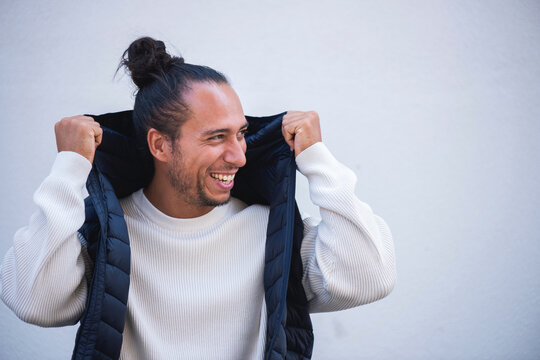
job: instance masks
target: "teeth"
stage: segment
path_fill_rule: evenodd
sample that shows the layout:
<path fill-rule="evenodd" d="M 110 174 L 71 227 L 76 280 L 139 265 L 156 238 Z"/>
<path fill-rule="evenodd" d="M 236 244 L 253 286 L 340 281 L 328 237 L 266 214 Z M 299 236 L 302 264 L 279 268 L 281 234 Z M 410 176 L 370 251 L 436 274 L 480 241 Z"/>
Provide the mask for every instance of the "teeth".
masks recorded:
<path fill-rule="evenodd" d="M 212 177 L 221 181 L 225 183 L 229 183 L 230 182 L 234 179 L 235 175 L 234 174 L 232 175 L 214 174 L 211 174 L 211 178 Z"/>

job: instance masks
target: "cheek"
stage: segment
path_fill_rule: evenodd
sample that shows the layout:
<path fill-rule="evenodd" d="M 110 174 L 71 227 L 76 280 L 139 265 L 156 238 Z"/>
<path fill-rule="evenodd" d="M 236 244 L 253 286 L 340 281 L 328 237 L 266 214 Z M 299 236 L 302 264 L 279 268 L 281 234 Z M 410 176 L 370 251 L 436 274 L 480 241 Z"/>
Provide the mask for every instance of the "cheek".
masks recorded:
<path fill-rule="evenodd" d="M 207 149 L 202 151 L 198 154 L 197 163 L 198 171 L 202 174 L 208 173 L 215 169 L 220 167 L 222 160 L 221 152 L 214 149 Z"/>

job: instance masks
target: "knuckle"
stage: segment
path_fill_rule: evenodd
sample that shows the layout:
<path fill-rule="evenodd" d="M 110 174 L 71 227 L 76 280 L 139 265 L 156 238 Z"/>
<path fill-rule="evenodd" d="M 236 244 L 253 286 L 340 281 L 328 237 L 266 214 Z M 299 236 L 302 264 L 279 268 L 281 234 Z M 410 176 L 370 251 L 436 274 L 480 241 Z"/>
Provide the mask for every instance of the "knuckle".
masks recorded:
<path fill-rule="evenodd" d="M 59 129 L 57 130 L 68 128 L 71 122 L 70 118 L 66 118 L 68 117 L 64 118 L 63 118 L 55 124 L 55 129 Z"/>

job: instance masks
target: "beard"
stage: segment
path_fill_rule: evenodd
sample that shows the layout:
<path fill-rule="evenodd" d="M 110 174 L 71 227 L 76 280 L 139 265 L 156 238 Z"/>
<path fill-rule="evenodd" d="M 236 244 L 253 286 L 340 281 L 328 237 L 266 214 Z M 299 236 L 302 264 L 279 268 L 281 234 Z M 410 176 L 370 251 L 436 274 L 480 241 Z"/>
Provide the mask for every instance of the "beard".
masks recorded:
<path fill-rule="evenodd" d="M 168 172 L 168 178 L 171 185 L 172 185 L 176 192 L 177 197 L 185 201 L 190 204 L 197 206 L 209 206 L 214 207 L 224 205 L 228 203 L 230 199 L 230 196 L 225 200 L 220 201 L 212 198 L 204 191 L 204 187 L 203 185 L 204 179 L 200 179 L 197 175 L 195 179 L 181 169 L 186 169 L 185 165 L 182 160 L 182 156 L 176 151 L 173 156 L 173 161 L 172 165 L 169 165 Z"/>

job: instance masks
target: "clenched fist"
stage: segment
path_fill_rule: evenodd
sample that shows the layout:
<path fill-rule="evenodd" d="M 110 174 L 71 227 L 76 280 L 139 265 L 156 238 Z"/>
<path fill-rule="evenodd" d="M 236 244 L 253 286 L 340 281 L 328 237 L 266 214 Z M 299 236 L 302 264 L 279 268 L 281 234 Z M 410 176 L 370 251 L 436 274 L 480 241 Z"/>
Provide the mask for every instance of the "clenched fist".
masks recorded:
<path fill-rule="evenodd" d="M 321 132 L 318 114 L 314 111 L 303 112 L 301 111 L 289 111 L 283 116 L 282 127 L 282 132 L 285 140 L 291 149 L 295 151 L 295 156 L 297 156 L 304 150 L 315 143 L 322 141 Z"/>
<path fill-rule="evenodd" d="M 103 132 L 99 124 L 90 117 L 80 115 L 71 117 L 64 118 L 55 124 L 55 133 L 58 152 L 65 151 L 73 151 L 85 157 L 92 163 L 94 158 L 96 148 L 98 147 L 102 140 L 102 136 Z"/>

